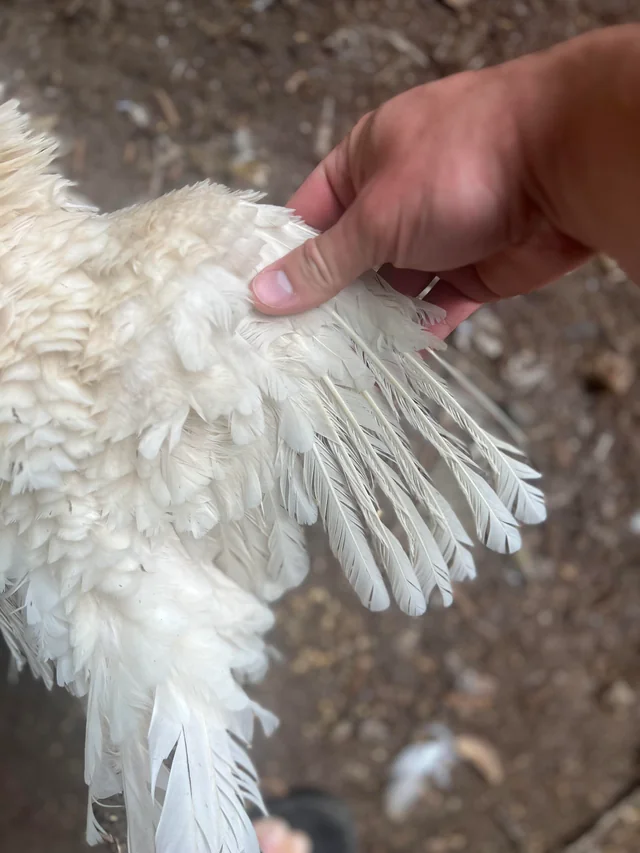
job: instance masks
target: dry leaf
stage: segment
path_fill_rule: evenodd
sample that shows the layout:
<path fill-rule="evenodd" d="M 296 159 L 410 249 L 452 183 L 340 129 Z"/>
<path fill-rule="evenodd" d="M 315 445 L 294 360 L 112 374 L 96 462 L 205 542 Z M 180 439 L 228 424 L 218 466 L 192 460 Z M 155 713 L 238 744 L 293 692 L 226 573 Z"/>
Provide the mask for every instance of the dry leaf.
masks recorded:
<path fill-rule="evenodd" d="M 457 753 L 461 759 L 471 764 L 482 777 L 491 785 L 500 785 L 504 779 L 504 770 L 502 762 L 496 749 L 485 740 L 471 735 L 461 735 L 456 737 L 455 744 Z"/>

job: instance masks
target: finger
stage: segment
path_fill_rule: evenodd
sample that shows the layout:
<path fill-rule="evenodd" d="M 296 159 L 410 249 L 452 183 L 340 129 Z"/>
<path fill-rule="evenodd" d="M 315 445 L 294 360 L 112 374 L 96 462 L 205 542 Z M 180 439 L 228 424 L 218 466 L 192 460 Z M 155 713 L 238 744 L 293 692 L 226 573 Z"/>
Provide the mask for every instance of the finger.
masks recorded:
<path fill-rule="evenodd" d="M 348 206 L 354 201 L 356 195 L 349 169 L 349 137 L 345 137 L 314 170 L 290 199 L 287 205 L 310 226 L 320 231 L 324 231 L 333 226 L 343 214 Z"/>
<path fill-rule="evenodd" d="M 495 301 L 502 298 L 528 293 L 556 280 L 580 266 L 589 259 L 592 251 L 569 238 L 564 238 L 552 248 L 548 244 L 542 252 L 540 246 L 529 243 L 504 250 L 476 264 L 440 273 L 441 279 L 454 286 L 460 295 L 480 303 Z"/>
<path fill-rule="evenodd" d="M 560 278 L 583 264 L 592 254 L 588 248 L 555 230 L 545 228 L 535 233 L 523 244 L 506 249 L 477 264 L 441 273 L 441 280 L 428 297 L 428 301 L 438 305 L 447 311 L 446 319 L 431 330 L 439 337 L 445 337 L 482 304 L 511 296 L 528 293 Z"/>
<path fill-rule="evenodd" d="M 358 199 L 329 230 L 307 241 L 290 253 L 258 274 L 251 284 L 256 307 L 265 313 L 282 315 L 296 313 L 313 308 L 325 302 L 369 269 L 376 266 L 376 251 L 372 241 L 366 238 L 367 229 L 363 227 L 362 206 Z"/>
<path fill-rule="evenodd" d="M 548 226 L 535 231 L 526 242 L 506 249 L 476 264 L 475 269 L 479 282 L 486 287 L 487 298 L 481 298 L 480 293 L 467 274 L 458 278 L 445 274 L 446 279 L 451 281 L 468 296 L 483 301 L 528 293 L 558 279 L 582 265 L 592 256 L 592 251 L 572 238 Z"/>
<path fill-rule="evenodd" d="M 429 303 L 436 305 L 446 311 L 446 316 L 444 320 L 431 326 L 430 330 L 436 337 L 444 339 L 459 325 L 478 309 L 483 303 L 463 296 L 458 289 L 448 282 L 440 280 L 426 298 Z"/>
<path fill-rule="evenodd" d="M 321 163 L 309 176 L 286 204 L 309 225 L 319 231 L 325 231 L 337 222 L 344 212 L 345 208 L 336 194 L 327 176 L 325 164 Z"/>

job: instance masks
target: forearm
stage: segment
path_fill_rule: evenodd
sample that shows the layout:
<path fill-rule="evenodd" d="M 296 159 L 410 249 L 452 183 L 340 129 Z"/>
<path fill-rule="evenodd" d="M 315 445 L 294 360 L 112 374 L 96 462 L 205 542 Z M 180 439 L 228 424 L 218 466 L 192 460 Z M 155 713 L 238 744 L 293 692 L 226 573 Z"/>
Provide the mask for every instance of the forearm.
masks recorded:
<path fill-rule="evenodd" d="M 514 107 L 521 117 L 523 149 L 531 192 L 546 215 L 561 230 L 595 251 L 605 252 L 615 257 L 631 277 L 640 283 L 640 25 L 629 25 L 590 33 L 545 52 L 525 58 L 518 67 L 524 81 L 519 95 L 525 94 Z"/>

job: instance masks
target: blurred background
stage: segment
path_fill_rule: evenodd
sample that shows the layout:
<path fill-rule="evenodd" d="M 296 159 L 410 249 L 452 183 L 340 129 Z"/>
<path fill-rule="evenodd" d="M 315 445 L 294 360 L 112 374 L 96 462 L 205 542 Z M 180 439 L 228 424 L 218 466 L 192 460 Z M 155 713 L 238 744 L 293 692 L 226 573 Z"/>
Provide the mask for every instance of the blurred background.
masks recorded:
<path fill-rule="evenodd" d="M 311 579 L 282 604 L 274 643 L 283 655 L 257 693 L 284 721 L 271 741 L 258 743 L 255 754 L 266 794 L 280 794 L 293 784 L 318 784 L 344 796 L 355 811 L 364 852 L 419 851 L 426 853 L 632 853 L 640 848 L 640 384 L 636 379 L 640 341 L 640 292 L 604 258 L 556 288 L 483 310 L 455 334 L 453 360 L 501 405 L 528 436 L 533 463 L 541 468 L 552 514 L 545 528 L 525 532 L 525 548 L 515 559 L 479 555 L 480 580 L 457 591 L 455 605 L 413 622 L 396 612 L 372 616 L 362 609 L 316 541 Z M 361 114 L 406 87 L 464 69 L 478 69 L 602 25 L 640 19 L 640 0 L 103 0 L 3 0 L 0 4 L 0 83 L 37 116 L 38 125 L 62 138 L 63 167 L 85 196 L 106 209 L 121 206 L 206 176 L 237 187 L 258 187 L 280 204 Z M 51 695 L 27 676 L 13 686 L 0 677 L 0 853 L 77 853 L 83 849 L 85 797 L 82 775 L 83 725 L 81 709 L 60 691 Z M 455 766 L 449 788 L 430 787 L 414 810 L 395 823 L 384 812 L 384 792 L 391 763 L 402 747 L 427 737 L 434 722 L 466 744 L 465 759 Z M 124 852 L 120 814 L 112 810 L 113 851 Z"/>

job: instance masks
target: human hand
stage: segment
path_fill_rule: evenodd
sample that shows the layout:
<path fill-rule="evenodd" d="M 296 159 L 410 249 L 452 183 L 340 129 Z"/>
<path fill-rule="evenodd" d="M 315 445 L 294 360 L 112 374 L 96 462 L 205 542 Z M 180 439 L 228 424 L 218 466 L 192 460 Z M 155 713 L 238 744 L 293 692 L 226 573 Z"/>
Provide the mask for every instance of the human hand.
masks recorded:
<path fill-rule="evenodd" d="M 437 272 L 441 279 L 428 298 L 447 310 L 447 320 L 433 331 L 444 336 L 483 302 L 531 291 L 563 275 L 587 259 L 591 251 L 552 222 L 535 194 L 538 188 L 527 161 L 527 130 L 531 125 L 531 111 L 536 109 L 540 82 L 535 60 L 528 58 L 490 69 L 461 74 L 407 91 L 365 116 L 309 177 L 288 203 L 298 214 L 321 233 L 257 276 L 252 285 L 257 308 L 269 314 L 291 314 L 314 307 L 329 299 L 368 269 L 391 263 L 382 272 L 394 287 L 416 297 Z"/>

